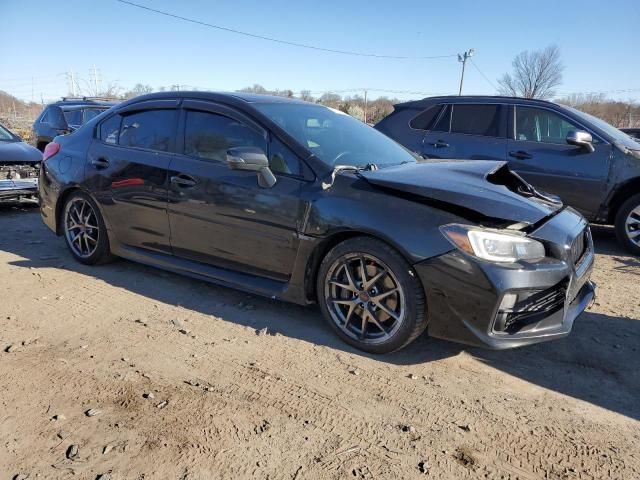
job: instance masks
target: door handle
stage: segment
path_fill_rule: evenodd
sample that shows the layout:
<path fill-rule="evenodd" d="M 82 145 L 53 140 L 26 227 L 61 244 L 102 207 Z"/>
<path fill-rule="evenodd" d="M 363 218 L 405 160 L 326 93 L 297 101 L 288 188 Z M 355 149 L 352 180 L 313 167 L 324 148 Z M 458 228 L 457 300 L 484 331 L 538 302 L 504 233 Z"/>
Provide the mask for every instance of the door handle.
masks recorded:
<path fill-rule="evenodd" d="M 438 141 L 429 144 L 437 148 L 445 148 L 450 146 L 450 145 L 442 140 L 438 140 Z"/>
<path fill-rule="evenodd" d="M 182 174 L 175 175 L 170 178 L 171 183 L 177 186 L 185 188 L 189 188 L 194 186 L 198 183 L 196 180 L 188 175 Z"/>
<path fill-rule="evenodd" d="M 95 167 L 97 169 L 103 169 L 108 167 L 109 165 L 109 161 L 105 158 L 101 157 L 96 159 L 91 160 L 91 165 Z"/>
<path fill-rule="evenodd" d="M 530 159 L 534 156 L 524 151 L 520 150 L 521 151 L 513 151 L 509 152 L 509 156 L 519 159 Z"/>

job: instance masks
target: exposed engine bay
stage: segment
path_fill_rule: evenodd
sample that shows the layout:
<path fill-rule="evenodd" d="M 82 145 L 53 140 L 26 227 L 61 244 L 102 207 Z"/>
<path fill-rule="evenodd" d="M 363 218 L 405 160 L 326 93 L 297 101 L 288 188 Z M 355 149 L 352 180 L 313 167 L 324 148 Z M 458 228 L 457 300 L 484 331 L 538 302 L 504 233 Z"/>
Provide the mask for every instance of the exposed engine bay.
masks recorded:
<path fill-rule="evenodd" d="M 0 162 L 0 201 L 24 199 L 36 199 L 37 195 L 39 168 L 39 162 Z"/>

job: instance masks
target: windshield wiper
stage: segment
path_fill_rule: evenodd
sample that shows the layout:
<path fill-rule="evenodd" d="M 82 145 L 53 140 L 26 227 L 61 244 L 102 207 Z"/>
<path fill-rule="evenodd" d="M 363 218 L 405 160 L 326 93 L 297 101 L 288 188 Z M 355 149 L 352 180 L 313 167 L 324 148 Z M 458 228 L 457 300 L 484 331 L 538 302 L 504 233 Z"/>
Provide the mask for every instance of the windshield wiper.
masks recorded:
<path fill-rule="evenodd" d="M 342 172 L 350 172 L 358 174 L 361 171 L 374 171 L 379 169 L 376 164 L 366 164 L 368 165 L 358 167 L 350 165 L 339 165 L 335 166 L 331 173 L 330 178 L 330 182 L 322 182 L 322 187 L 324 191 L 332 187 L 335 181 L 336 174 Z"/>

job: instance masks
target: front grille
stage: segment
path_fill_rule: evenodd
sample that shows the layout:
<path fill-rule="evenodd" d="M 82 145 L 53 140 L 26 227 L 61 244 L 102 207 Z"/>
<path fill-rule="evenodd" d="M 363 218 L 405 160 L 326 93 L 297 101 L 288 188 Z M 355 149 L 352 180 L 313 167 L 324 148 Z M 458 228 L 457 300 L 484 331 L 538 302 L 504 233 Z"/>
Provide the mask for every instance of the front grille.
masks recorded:
<path fill-rule="evenodd" d="M 494 330 L 509 333 L 515 333 L 527 326 L 540 321 L 563 308 L 565 303 L 568 285 L 568 281 L 564 280 L 559 283 L 547 289 L 540 291 L 518 292 L 518 298 L 516 303 L 512 307 L 499 310 L 496 319 L 494 326 Z"/>
<path fill-rule="evenodd" d="M 588 234 L 588 226 L 581 233 L 573 242 L 570 249 L 570 254 L 572 262 L 576 265 L 580 263 L 584 256 L 586 252 L 589 245 Z"/>

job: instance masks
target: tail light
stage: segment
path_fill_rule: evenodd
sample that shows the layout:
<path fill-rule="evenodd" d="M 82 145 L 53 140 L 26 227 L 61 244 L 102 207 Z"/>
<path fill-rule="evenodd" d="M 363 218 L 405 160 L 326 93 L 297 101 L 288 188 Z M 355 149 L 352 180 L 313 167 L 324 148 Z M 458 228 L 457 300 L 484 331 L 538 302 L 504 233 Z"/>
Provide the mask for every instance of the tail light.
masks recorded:
<path fill-rule="evenodd" d="M 60 144 L 53 142 L 47 144 L 44 150 L 43 155 L 43 162 L 47 160 L 55 155 L 59 152 L 60 148 Z"/>

